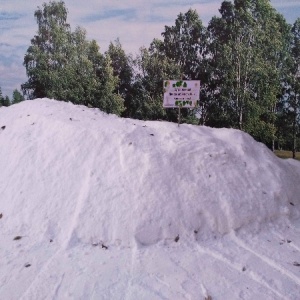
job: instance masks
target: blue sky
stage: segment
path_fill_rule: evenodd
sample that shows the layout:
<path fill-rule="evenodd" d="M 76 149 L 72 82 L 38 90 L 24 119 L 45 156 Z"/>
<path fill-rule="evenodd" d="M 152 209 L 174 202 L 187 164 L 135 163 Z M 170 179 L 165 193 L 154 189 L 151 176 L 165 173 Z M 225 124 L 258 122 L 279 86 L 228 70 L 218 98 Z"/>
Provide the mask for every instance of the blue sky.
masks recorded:
<path fill-rule="evenodd" d="M 148 46 L 154 38 L 160 38 L 165 25 L 173 25 L 178 14 L 192 8 L 197 10 L 205 26 L 213 15 L 217 16 L 222 0 L 171 0 L 167 1 L 159 0 L 100 0 L 64 0 L 68 11 L 68 20 L 73 30 L 78 26 L 85 28 L 89 39 L 95 39 L 98 43 L 102 52 L 106 51 L 110 42 L 118 37 L 127 53 L 136 54 L 141 46 Z M 20 85 L 27 80 L 23 59 L 31 39 L 37 31 L 37 26 L 34 16 L 34 11 L 46 1 L 40 0 L 0 0 L 0 86 L 4 95 L 12 96 L 12 91 L 16 88 L 20 90 Z M 300 0 L 271 0 L 273 7 L 283 14 L 288 22 L 292 24 L 300 15 Z"/>

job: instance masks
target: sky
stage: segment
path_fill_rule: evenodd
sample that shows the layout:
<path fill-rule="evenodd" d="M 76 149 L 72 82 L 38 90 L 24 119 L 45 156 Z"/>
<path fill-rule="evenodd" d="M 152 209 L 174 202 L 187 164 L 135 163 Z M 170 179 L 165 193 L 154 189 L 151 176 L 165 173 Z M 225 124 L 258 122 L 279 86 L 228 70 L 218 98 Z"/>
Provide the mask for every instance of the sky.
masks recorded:
<path fill-rule="evenodd" d="M 141 46 L 148 46 L 154 38 L 160 38 L 165 25 L 173 25 L 178 14 L 192 8 L 197 10 L 205 26 L 213 16 L 218 14 L 218 10 L 222 1 L 218 0 L 202 0 L 194 1 L 172 0 L 168 1 L 156 0 L 125 0 L 121 1 L 111 0 L 64 0 L 68 11 L 68 20 L 73 30 L 77 26 L 85 27 L 89 39 L 94 39 L 98 42 L 101 52 L 105 51 L 111 41 L 119 38 L 123 47 L 127 53 L 136 54 Z M 46 1 L 32 0 L 28 1 L 18 0 L 0 0 L 0 86 L 4 95 L 12 96 L 12 91 L 16 88 L 20 90 L 20 85 L 27 80 L 23 59 L 30 42 L 37 30 L 37 26 L 34 16 L 34 11 Z M 286 20 L 291 24 L 300 16 L 300 0 L 271 0 L 272 5 L 285 16 Z"/>
<path fill-rule="evenodd" d="M 1 299 L 38 300 L 42 299 L 147 300 L 177 299 L 182 300 L 227 299 L 234 300 L 245 299 L 284 300 L 299 299 L 300 270 L 300 162 L 292 159 L 283 160 L 274 155 L 272 151 L 246 133 L 235 129 L 217 128 L 159 121 L 143 121 L 109 115 L 97 109 L 62 101 L 37 99 L 0 108 L 0 289 Z"/>

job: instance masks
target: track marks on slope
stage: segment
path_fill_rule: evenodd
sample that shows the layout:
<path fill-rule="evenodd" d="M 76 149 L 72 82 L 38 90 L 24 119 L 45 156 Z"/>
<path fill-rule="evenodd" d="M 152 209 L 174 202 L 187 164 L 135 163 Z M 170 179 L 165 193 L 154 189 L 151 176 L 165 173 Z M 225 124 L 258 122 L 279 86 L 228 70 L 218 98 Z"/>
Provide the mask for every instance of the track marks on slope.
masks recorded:
<path fill-rule="evenodd" d="M 55 265 L 56 263 L 56 258 L 61 254 L 61 250 L 60 248 L 51 256 L 47 260 L 42 266 L 38 272 L 33 280 L 24 292 L 21 299 L 33 299 L 34 294 L 37 297 L 34 299 L 38 299 L 37 294 L 38 296 L 42 289 L 48 289 L 51 284 L 55 285 L 56 279 L 56 278 L 52 277 L 50 282 L 49 278 L 47 281 L 47 287 L 40 283 L 42 282 L 46 282 L 42 279 L 48 276 L 49 270 L 51 267 L 51 265 Z"/>
<path fill-rule="evenodd" d="M 262 247 L 261 243 L 260 242 L 260 247 L 255 247 L 259 245 L 250 245 L 249 242 L 240 238 L 235 234 L 231 234 L 231 237 L 234 242 L 240 247 L 245 249 L 258 258 L 264 263 L 268 265 L 272 268 L 276 270 L 280 273 L 287 277 L 297 285 L 300 286 L 300 278 L 291 272 L 285 267 L 277 260 L 276 262 L 276 253 L 269 253 L 272 258 L 272 259 L 261 253 L 261 249 L 263 249 L 267 250 L 267 247 Z M 283 252 L 282 250 L 279 255 L 279 257 L 283 258 L 281 256 Z"/>
<path fill-rule="evenodd" d="M 136 268 L 138 261 L 138 250 L 136 246 L 134 246 L 131 250 L 131 255 L 130 264 L 128 268 L 129 269 L 128 276 L 127 274 L 128 278 L 127 286 L 124 298 L 125 300 L 129 299 L 128 300 L 132 299 L 133 295 L 133 287 L 135 280 L 134 276 L 135 276 L 136 273 L 137 275 Z"/>
<path fill-rule="evenodd" d="M 241 280 L 240 276 L 247 276 L 254 284 L 253 290 L 259 290 L 261 286 L 266 291 L 262 292 L 271 297 L 270 299 L 288 299 L 284 293 L 285 289 L 281 292 L 281 288 L 275 285 L 273 281 L 275 276 L 273 268 L 259 268 L 258 265 L 256 254 L 241 246 L 231 239 L 233 238 L 227 236 L 224 244 L 221 242 L 216 242 L 215 244 L 211 244 L 207 247 L 198 245 L 197 249 L 200 253 L 205 254 L 215 260 L 215 264 L 220 261 L 223 266 L 219 266 L 222 270 L 224 267 L 228 268 L 227 281 L 230 277 L 228 273 L 233 272 L 231 284 L 241 284 Z M 254 253 L 255 257 L 252 257 Z M 266 270 L 268 271 L 261 271 Z"/>
<path fill-rule="evenodd" d="M 78 197 L 76 203 L 71 222 L 70 222 L 68 231 L 66 235 L 65 243 L 63 246 L 64 250 L 74 246 L 78 243 L 78 238 L 76 232 L 76 228 L 79 221 L 79 217 L 85 202 L 88 198 L 91 184 L 91 178 L 94 174 L 90 171 L 94 168 L 93 167 L 95 159 L 95 152 L 94 150 L 93 155 L 89 156 L 88 155 L 88 160 L 85 164 L 85 172 L 83 172 L 83 177 L 84 179 L 82 183 Z"/>
<path fill-rule="evenodd" d="M 171 256 L 173 255 L 173 249 L 165 249 L 165 251 L 160 251 L 161 248 L 156 245 L 152 246 L 146 247 L 138 247 L 132 250 L 132 259 L 128 273 L 128 281 L 125 299 L 158 299 L 191 299 L 185 289 L 180 284 L 188 281 L 186 272 L 177 265 L 178 262 L 175 264 Z"/>
<path fill-rule="evenodd" d="M 55 288 L 55 290 L 53 294 L 52 299 L 58 299 L 58 294 L 65 276 L 65 273 L 63 273 Z"/>

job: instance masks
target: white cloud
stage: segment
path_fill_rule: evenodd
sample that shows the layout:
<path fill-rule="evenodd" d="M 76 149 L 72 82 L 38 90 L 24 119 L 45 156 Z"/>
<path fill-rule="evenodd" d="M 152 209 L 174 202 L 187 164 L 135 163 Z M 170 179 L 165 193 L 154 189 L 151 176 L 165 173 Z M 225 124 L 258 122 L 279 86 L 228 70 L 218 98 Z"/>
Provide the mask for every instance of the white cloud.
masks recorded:
<path fill-rule="evenodd" d="M 180 5 L 176 0 L 173 4 L 168 2 L 169 5 L 161 5 L 162 1 L 157 1 L 146 4 L 142 1 L 135 1 L 134 5 L 124 6 L 115 6 L 114 1 L 105 3 L 105 0 L 104 3 L 93 6 L 95 8 L 94 13 L 101 12 L 101 6 L 111 10 L 116 8 L 121 9 L 121 8 L 132 9 L 136 8 L 136 15 L 134 20 L 128 21 L 121 17 L 116 17 L 93 21 L 94 22 L 84 22 L 81 20 L 86 18 L 92 12 L 86 8 L 81 12 L 75 8 L 72 13 L 78 13 L 76 18 L 73 14 L 74 23 L 84 27 L 87 31 L 89 37 L 95 39 L 99 42 L 101 49 L 106 50 L 110 41 L 112 41 L 119 37 L 125 50 L 136 54 L 141 46 L 148 46 L 153 39 L 154 38 L 161 38 L 161 34 L 164 30 L 164 25 L 173 25 L 178 14 L 181 12 L 185 13 L 191 8 L 197 10 L 204 23 L 208 22 L 212 15 L 218 14 L 218 9 L 220 5 L 218 1 L 209 3 L 189 4 Z M 79 20 L 82 24 L 77 24 Z"/>

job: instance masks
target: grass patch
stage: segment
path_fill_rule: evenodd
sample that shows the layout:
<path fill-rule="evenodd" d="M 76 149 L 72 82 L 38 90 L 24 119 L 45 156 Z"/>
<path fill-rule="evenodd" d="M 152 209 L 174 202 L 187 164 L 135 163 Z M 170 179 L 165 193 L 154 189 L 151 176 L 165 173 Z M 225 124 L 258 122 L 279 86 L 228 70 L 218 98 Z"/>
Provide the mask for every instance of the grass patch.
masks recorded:
<path fill-rule="evenodd" d="M 276 156 L 279 156 L 277 157 L 285 159 L 288 158 L 292 158 L 292 151 L 279 150 L 275 150 L 275 152 L 274 152 Z M 296 152 L 296 159 L 300 161 L 300 152 Z"/>

